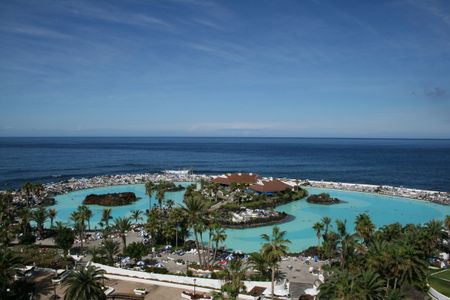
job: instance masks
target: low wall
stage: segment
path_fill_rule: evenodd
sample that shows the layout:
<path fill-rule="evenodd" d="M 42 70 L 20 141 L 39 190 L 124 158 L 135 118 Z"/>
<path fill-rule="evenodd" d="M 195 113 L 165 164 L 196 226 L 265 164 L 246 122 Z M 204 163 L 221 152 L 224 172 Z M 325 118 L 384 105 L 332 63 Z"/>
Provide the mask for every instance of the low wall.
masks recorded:
<path fill-rule="evenodd" d="M 108 266 L 91 262 L 90 265 L 94 266 L 103 270 L 108 274 L 107 276 L 111 278 L 115 275 L 122 277 L 121 279 L 145 283 L 140 280 L 145 280 L 147 283 L 164 286 L 173 286 L 169 284 L 176 284 L 172 287 L 183 288 L 195 285 L 193 279 L 201 292 L 201 288 L 205 288 L 208 292 L 210 289 L 219 290 L 222 284 L 221 280 L 204 278 L 182 276 L 163 274 L 152 273 L 130 270 Z M 248 291 L 250 291 L 254 286 L 266 287 L 264 294 L 266 295 L 270 295 L 271 287 L 271 282 L 249 281 L 243 281 Z M 281 284 L 275 285 L 275 294 L 282 296 L 287 296 L 289 293 L 289 283 L 285 284 L 284 282 Z"/>
<path fill-rule="evenodd" d="M 440 293 L 436 290 L 430 286 L 429 290 L 428 292 L 430 296 L 434 299 L 441 300 L 450 300 L 450 298 Z"/>

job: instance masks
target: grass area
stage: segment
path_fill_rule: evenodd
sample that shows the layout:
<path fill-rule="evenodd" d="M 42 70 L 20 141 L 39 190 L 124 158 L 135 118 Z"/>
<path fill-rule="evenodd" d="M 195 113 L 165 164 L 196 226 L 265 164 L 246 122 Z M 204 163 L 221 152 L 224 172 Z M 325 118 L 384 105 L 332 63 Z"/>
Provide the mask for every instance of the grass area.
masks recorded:
<path fill-rule="evenodd" d="M 450 269 L 446 269 L 448 270 L 442 272 L 442 270 L 440 270 L 436 272 L 434 272 L 432 276 L 438 278 L 450 281 Z"/>
<path fill-rule="evenodd" d="M 441 271 L 443 270 L 439 270 L 435 272 L 434 272 L 429 276 L 428 281 L 429 283 L 434 289 L 448 297 L 450 296 L 450 269 L 447 270 L 443 272 Z"/>

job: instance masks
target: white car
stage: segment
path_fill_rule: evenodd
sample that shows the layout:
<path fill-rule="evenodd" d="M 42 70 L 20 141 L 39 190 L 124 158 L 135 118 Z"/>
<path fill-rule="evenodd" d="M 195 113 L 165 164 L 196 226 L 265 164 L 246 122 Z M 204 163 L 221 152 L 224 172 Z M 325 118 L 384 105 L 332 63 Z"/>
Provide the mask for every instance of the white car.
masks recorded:
<path fill-rule="evenodd" d="M 52 283 L 55 284 L 59 284 L 65 280 L 66 278 L 72 271 L 63 269 L 60 269 L 56 271 L 56 276 L 52 278 Z"/>

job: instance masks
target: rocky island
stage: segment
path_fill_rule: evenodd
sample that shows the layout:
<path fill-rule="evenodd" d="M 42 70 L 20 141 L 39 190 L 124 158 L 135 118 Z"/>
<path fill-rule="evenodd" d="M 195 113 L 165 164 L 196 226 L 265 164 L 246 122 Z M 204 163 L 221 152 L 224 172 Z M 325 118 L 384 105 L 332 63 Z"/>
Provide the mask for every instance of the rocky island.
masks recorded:
<path fill-rule="evenodd" d="M 122 193 L 112 193 L 97 195 L 99 194 L 90 194 L 83 200 L 83 204 L 88 205 L 93 205 L 112 206 L 116 206 L 127 205 L 138 200 L 137 196 L 132 192 L 124 192 Z"/>
<path fill-rule="evenodd" d="M 311 195 L 307 198 L 307 202 L 309 203 L 326 205 L 337 204 L 343 202 L 343 201 L 337 198 L 335 198 L 331 197 L 328 193 L 320 193 L 322 194 L 317 194 Z"/>

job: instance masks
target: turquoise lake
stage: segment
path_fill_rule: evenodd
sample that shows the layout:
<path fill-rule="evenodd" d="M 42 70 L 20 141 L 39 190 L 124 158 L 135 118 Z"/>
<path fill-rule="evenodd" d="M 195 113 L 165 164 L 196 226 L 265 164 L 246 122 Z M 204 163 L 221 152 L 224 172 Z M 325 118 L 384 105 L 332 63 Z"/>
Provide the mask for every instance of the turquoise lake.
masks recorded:
<path fill-rule="evenodd" d="M 312 225 L 324 216 L 332 217 L 333 223 L 337 219 L 347 220 L 347 230 L 353 231 L 355 217 L 360 213 L 367 212 L 376 226 L 380 226 L 396 222 L 404 224 L 412 223 L 416 224 L 426 222 L 432 219 L 439 219 L 443 220 L 446 215 L 450 214 L 450 207 L 418 200 L 364 193 L 335 190 L 329 189 L 307 188 L 310 194 L 325 192 L 347 202 L 329 206 L 310 204 L 303 200 L 296 201 L 277 207 L 277 211 L 284 211 L 289 214 L 295 216 L 294 220 L 279 225 L 281 229 L 287 231 L 287 238 L 291 240 L 290 251 L 299 251 L 318 243 Z M 82 190 L 56 196 L 57 203 L 51 207 L 56 209 L 58 213 L 55 221 L 61 221 L 70 224 L 70 215 L 82 202 L 87 195 L 94 193 L 98 194 L 124 192 L 134 192 L 140 199 L 133 204 L 117 207 L 112 207 L 112 217 L 129 216 L 131 210 L 139 209 L 143 211 L 148 210 L 151 200 L 151 205 L 158 202 L 153 196 L 150 200 L 145 194 L 144 184 L 138 184 L 95 188 Z M 261 243 L 260 235 L 264 233 L 271 233 L 271 226 L 246 229 L 227 229 L 228 238 L 225 243 L 226 247 L 247 252 L 257 251 L 260 247 Z M 90 205 L 93 215 L 91 222 L 91 228 L 97 227 L 104 207 L 95 205 Z M 166 193 L 166 199 L 171 199 L 181 205 L 183 201 L 184 190 L 180 192 Z"/>

